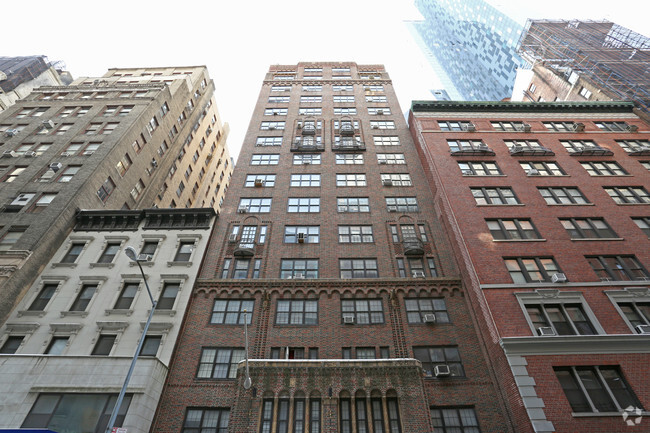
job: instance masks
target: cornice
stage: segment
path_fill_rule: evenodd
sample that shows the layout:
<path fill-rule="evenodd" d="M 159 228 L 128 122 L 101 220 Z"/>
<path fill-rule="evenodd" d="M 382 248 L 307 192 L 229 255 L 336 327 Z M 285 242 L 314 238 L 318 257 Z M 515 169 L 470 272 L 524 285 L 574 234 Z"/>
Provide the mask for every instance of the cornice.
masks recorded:
<path fill-rule="evenodd" d="M 632 113 L 635 106 L 633 102 L 625 101 L 601 101 L 579 102 L 513 102 L 491 101 L 413 101 L 411 107 L 411 111 L 415 113 L 438 112 L 492 112 L 496 110 L 504 112 L 549 112 L 553 113 L 560 112 L 582 113 L 587 112 L 627 112 Z"/>
<path fill-rule="evenodd" d="M 507 356 L 553 355 L 596 354 L 650 353 L 650 335 L 632 334 L 616 334 L 614 335 L 569 336 L 555 336 L 543 337 L 539 336 L 529 337 L 507 337 L 501 339 L 500 343 Z"/>

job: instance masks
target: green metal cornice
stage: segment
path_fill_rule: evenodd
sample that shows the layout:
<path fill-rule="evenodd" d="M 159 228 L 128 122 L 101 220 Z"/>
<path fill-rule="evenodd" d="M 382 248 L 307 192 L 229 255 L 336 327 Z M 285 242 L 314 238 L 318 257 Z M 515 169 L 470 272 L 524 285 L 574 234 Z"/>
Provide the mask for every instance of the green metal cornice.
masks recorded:
<path fill-rule="evenodd" d="M 411 109 L 414 113 L 421 112 L 489 112 L 493 111 L 504 112 L 569 112 L 573 113 L 578 112 L 582 113 L 597 112 L 632 112 L 635 106 L 634 102 L 628 101 L 604 101 L 582 102 L 517 102 L 495 101 L 412 101 Z"/>

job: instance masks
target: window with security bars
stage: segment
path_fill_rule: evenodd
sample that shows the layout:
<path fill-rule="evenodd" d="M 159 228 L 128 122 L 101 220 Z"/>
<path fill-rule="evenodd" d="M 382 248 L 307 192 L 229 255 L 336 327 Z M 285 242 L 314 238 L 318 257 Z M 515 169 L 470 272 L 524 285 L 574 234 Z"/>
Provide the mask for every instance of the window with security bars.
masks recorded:
<path fill-rule="evenodd" d="M 318 278 L 319 266 L 318 259 L 282 259 L 281 262 L 280 278 L 286 279 L 295 278 Z"/>
<path fill-rule="evenodd" d="M 215 409 L 211 408 L 187 408 L 186 416 L 182 428 L 181 433 L 228 433 L 228 427 L 230 412 L 230 410 L 226 408 L 219 408 Z"/>
<path fill-rule="evenodd" d="M 644 408 L 621 373 L 620 367 L 609 365 L 607 366 L 580 366 L 554 367 L 555 374 L 573 411 L 577 413 L 620 413 L 628 407 Z"/>
<path fill-rule="evenodd" d="M 285 226 L 284 237 L 284 243 L 319 243 L 320 233 L 320 226 Z"/>
<path fill-rule="evenodd" d="M 457 162 L 462 174 L 468 176 L 498 176 L 503 174 L 496 162 L 472 162 L 469 161 L 465 162 Z"/>
<path fill-rule="evenodd" d="M 277 301 L 277 309 L 275 323 L 279 325 L 318 325 L 318 300 L 295 300 L 283 300 L 281 299 Z"/>
<path fill-rule="evenodd" d="M 529 304 L 527 303 L 525 308 L 536 335 L 594 335 L 598 333 L 590 320 L 581 304 L 573 303 L 557 303 Z"/>
<path fill-rule="evenodd" d="M 578 205 L 591 203 L 587 199 L 577 187 L 539 187 L 538 190 L 548 205 Z"/>
<path fill-rule="evenodd" d="M 447 309 L 445 300 L 441 298 L 404 298 L 405 306 L 408 323 L 425 323 L 425 316 L 430 315 L 435 315 L 435 323 L 450 323 L 449 315 Z"/>
<path fill-rule="evenodd" d="M 419 208 L 416 197 L 386 197 L 385 199 L 388 212 L 419 212 Z"/>
<path fill-rule="evenodd" d="M 650 195 L 644 187 L 640 186 L 616 186 L 614 187 L 603 187 L 609 196 L 618 204 L 645 204 L 650 203 Z"/>
<path fill-rule="evenodd" d="M 292 174 L 290 180 L 290 187 L 319 187 L 320 183 L 321 175 L 319 174 Z"/>
<path fill-rule="evenodd" d="M 451 377 L 464 377 L 465 375 L 463 366 L 457 346 L 430 346 L 426 347 L 413 347 L 413 357 L 421 362 L 425 376 L 430 377 L 435 377 L 435 367 L 445 365 L 449 367 Z"/>
<path fill-rule="evenodd" d="M 365 197 L 347 197 L 343 198 L 337 198 L 337 211 L 341 213 L 347 213 L 370 212 L 369 198 Z"/>
<path fill-rule="evenodd" d="M 390 164 L 388 165 L 394 164 L 401 165 L 406 164 L 404 154 L 397 153 L 393 153 L 381 154 L 377 153 L 377 160 L 379 164 Z"/>
<path fill-rule="evenodd" d="M 563 226 L 572 239 L 584 239 L 607 238 L 617 238 L 618 236 L 603 218 L 560 218 L 560 221 Z"/>
<path fill-rule="evenodd" d="M 384 324 L 384 316 L 382 303 L 382 299 L 345 299 L 341 301 L 341 310 L 344 323 L 347 317 L 352 317 L 355 324 Z"/>
<path fill-rule="evenodd" d="M 213 308 L 210 323 L 215 324 L 242 325 L 246 322 L 247 324 L 251 324 L 254 305 L 254 300 L 230 300 L 216 299 Z M 244 315 L 244 310 L 246 310 L 247 315 Z"/>
<path fill-rule="evenodd" d="M 537 239 L 541 239 L 541 237 L 530 219 L 488 219 L 486 222 L 494 240 L 516 240 Z"/>
<path fill-rule="evenodd" d="M 537 161 L 520 161 L 520 165 L 526 174 L 530 175 L 549 176 L 562 176 L 566 175 L 566 174 L 557 163 L 553 162 Z"/>
<path fill-rule="evenodd" d="M 450 407 L 446 406 L 440 407 L 432 406 L 430 409 L 431 419 L 436 432 L 445 433 L 480 433 L 481 431 L 474 407 Z"/>
<path fill-rule="evenodd" d="M 623 255 L 609 256 L 604 255 L 600 256 L 586 256 L 587 260 L 593 269 L 602 281 L 645 281 L 650 280 L 650 274 L 643 266 L 634 255 Z"/>
<path fill-rule="evenodd" d="M 550 282 L 553 275 L 561 272 L 555 261 L 552 257 L 520 257 L 516 258 L 503 258 L 507 269 L 514 283 L 523 283 Z"/>
<path fill-rule="evenodd" d="M 494 187 L 490 188 L 480 187 L 469 188 L 474 198 L 477 205 L 512 205 L 520 203 L 513 190 L 508 187 Z"/>
<path fill-rule="evenodd" d="M 289 198 L 288 203 L 287 212 L 292 213 L 316 213 L 320 212 L 320 197 L 315 197 L 313 198 Z"/>
<path fill-rule="evenodd" d="M 204 347 L 201 354 L 197 378 L 232 379 L 236 378 L 238 362 L 245 359 L 245 350 L 242 348 L 228 348 Z"/>
<path fill-rule="evenodd" d="M 373 231 L 371 225 L 338 225 L 338 233 L 339 243 L 370 243 L 374 242 Z"/>
<path fill-rule="evenodd" d="M 410 174 L 406 173 L 401 174 L 397 173 L 386 174 L 380 174 L 381 178 L 382 184 L 386 186 L 399 186 L 403 187 L 408 186 L 412 186 L 412 182 L 411 179 Z"/>
<path fill-rule="evenodd" d="M 609 161 L 590 161 L 586 162 L 582 162 L 580 163 L 590 176 L 623 176 L 628 174 L 617 162 Z"/>

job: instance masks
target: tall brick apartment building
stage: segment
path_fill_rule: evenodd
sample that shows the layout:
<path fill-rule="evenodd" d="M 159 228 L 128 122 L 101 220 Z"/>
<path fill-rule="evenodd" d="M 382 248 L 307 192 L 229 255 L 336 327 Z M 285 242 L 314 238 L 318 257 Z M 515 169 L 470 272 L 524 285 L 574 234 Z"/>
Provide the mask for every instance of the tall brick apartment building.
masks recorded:
<path fill-rule="evenodd" d="M 212 236 L 171 364 L 168 378 L 152 429 L 155 433 L 208 431 L 265 433 L 336 432 L 406 433 L 439 431 L 492 432 L 516 431 L 508 412 L 474 316 L 450 246 L 436 213 L 429 185 L 396 98 L 392 83 L 383 66 L 351 63 L 301 63 L 297 65 L 271 67 L 265 78 L 218 223 Z M 244 321 L 249 323 L 251 387 L 246 388 L 244 362 Z"/>
<path fill-rule="evenodd" d="M 650 241 L 650 128 L 634 114 L 632 102 L 543 103 L 481 102 L 413 102 L 410 118 L 411 131 L 433 189 L 435 207 L 441 211 L 441 224 L 454 235 L 453 252 L 462 260 L 461 271 L 469 297 L 488 342 L 490 357 L 495 361 L 501 383 L 508 387 L 515 379 L 516 387 L 510 394 L 510 403 L 522 431 L 551 432 L 647 432 L 650 425 L 647 411 L 650 407 Z"/>

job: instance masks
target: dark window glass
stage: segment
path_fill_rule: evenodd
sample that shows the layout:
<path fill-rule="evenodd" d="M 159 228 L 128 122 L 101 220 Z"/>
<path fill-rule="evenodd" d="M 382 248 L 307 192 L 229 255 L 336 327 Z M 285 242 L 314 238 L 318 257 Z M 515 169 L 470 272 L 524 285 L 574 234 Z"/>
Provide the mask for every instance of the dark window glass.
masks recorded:
<path fill-rule="evenodd" d="M 80 292 L 70 309 L 70 311 L 85 311 L 96 290 L 98 286 L 97 284 L 84 284 L 82 287 Z"/>
<path fill-rule="evenodd" d="M 99 337 L 91 354 L 97 356 L 108 356 L 110 353 L 115 342 L 117 335 L 103 335 L 102 333 Z"/>

